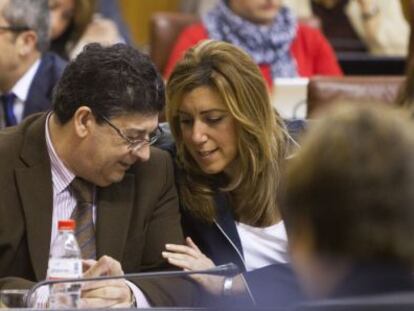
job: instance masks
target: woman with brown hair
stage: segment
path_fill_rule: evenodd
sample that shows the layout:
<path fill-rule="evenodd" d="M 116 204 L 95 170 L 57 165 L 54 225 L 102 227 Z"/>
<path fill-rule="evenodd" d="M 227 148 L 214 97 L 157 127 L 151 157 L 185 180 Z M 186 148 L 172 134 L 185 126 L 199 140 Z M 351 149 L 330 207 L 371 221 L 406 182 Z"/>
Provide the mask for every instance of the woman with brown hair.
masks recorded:
<path fill-rule="evenodd" d="M 290 138 L 283 121 L 271 106 L 265 82 L 258 67 L 247 53 L 229 43 L 207 40 L 190 49 L 174 69 L 167 84 L 167 107 L 166 114 L 176 144 L 177 182 L 182 205 L 182 222 L 184 231 L 187 235 L 187 245 L 167 245 L 163 255 L 170 263 L 186 270 L 204 269 L 232 261 L 238 265 L 242 273 L 231 280 L 209 276 L 194 277 L 209 293 L 217 296 L 231 294 L 240 295 L 245 294 L 261 305 L 276 306 L 285 306 L 299 300 L 295 280 L 288 265 L 287 242 L 284 226 L 277 204 L 280 170 L 287 153 L 287 144 Z"/>
<path fill-rule="evenodd" d="M 108 19 L 95 14 L 97 0 L 49 0 L 49 6 L 51 14 L 51 50 L 66 59 L 72 59 L 82 50 L 83 46 L 89 43 L 96 42 L 104 44 L 113 44 L 123 41 L 115 23 Z"/>

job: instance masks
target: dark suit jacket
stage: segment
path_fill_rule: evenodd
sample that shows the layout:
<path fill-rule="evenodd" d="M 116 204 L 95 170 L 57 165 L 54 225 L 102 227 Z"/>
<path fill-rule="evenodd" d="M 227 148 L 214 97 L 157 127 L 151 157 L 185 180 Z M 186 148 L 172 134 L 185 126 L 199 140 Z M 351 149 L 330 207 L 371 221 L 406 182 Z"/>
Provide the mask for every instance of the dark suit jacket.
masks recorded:
<path fill-rule="evenodd" d="M 242 245 L 237 230 L 235 222 L 230 206 L 230 202 L 225 194 L 217 192 L 215 199 L 217 211 L 216 221 L 212 224 L 206 223 L 196 218 L 190 213 L 186 209 L 182 209 L 182 223 L 184 232 L 186 236 L 190 236 L 203 252 L 207 256 L 217 265 L 232 262 L 238 265 L 246 281 L 250 300 L 245 297 L 239 301 L 234 301 L 230 303 L 240 303 L 245 307 L 249 305 L 255 304 L 260 307 L 284 308 L 304 301 L 304 296 L 299 288 L 299 284 L 291 267 L 287 264 L 273 264 L 262 268 L 247 272 L 245 266 Z"/>
<path fill-rule="evenodd" d="M 47 52 L 41 57 L 41 62 L 32 82 L 29 90 L 28 97 L 25 103 L 23 114 L 23 119 L 28 116 L 34 113 L 47 111 L 51 109 L 52 92 L 54 87 L 60 78 L 66 65 L 66 61 L 65 61 L 57 55 L 53 53 Z"/>
<path fill-rule="evenodd" d="M 47 151 L 45 135 L 45 114 L 37 114 L 26 119 L 19 126 L 3 129 L 0 133 L 0 228 L 0 288 L 22 288 L 31 286 L 33 282 L 43 280 L 46 275 L 50 243 L 53 195 L 50 160 Z M 158 149 L 152 148 L 150 161 L 135 164 L 127 173 L 122 181 L 104 188 L 97 188 L 97 212 L 96 231 L 97 257 L 108 255 L 120 261 L 124 272 L 152 271 L 170 268 L 160 254 L 166 243 L 183 243 L 183 237 L 180 225 L 180 218 L 171 160 L 168 154 Z M 153 282 L 141 280 L 136 282 L 152 303 L 158 305 L 189 304 L 193 286 L 188 280 L 181 280 Z"/>

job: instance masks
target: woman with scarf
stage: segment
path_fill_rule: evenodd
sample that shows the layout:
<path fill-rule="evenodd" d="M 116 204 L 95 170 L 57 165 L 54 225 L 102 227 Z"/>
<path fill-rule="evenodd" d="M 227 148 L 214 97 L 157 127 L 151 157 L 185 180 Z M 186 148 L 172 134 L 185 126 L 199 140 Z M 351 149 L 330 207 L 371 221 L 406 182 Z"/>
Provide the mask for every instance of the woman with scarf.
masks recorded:
<path fill-rule="evenodd" d="M 165 72 L 165 77 L 169 76 L 174 66 L 186 50 L 204 39 L 209 38 L 228 42 L 245 49 L 260 67 L 262 73 L 269 85 L 272 85 L 273 79 L 283 77 L 309 77 L 313 75 L 342 75 L 341 70 L 331 47 L 319 30 L 297 23 L 296 19 L 289 9 L 281 5 L 279 0 L 221 0 L 215 8 L 202 17 L 202 21 L 185 29 L 180 36 L 170 56 Z"/>

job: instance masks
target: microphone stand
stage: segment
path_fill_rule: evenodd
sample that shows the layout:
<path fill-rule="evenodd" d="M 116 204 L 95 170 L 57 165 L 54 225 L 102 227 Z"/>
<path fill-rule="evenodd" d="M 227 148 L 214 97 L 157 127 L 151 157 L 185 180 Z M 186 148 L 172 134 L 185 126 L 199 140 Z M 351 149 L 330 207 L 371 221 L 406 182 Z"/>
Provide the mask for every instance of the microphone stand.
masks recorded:
<path fill-rule="evenodd" d="M 129 273 L 121 275 L 113 276 L 103 276 L 84 278 L 76 278 L 53 280 L 47 280 L 41 281 L 37 283 L 31 288 L 29 290 L 25 298 L 25 305 L 29 306 L 33 293 L 39 288 L 46 285 L 50 285 L 64 283 L 76 283 L 94 281 L 112 280 L 121 279 L 132 279 L 136 278 L 143 279 L 158 277 L 167 278 L 173 277 L 188 276 L 194 274 L 216 275 L 217 276 L 233 277 L 239 273 L 239 269 L 237 265 L 233 263 L 229 263 L 221 265 L 212 268 L 203 270 L 187 271 L 178 270 L 176 271 L 167 271 L 149 272 Z"/>

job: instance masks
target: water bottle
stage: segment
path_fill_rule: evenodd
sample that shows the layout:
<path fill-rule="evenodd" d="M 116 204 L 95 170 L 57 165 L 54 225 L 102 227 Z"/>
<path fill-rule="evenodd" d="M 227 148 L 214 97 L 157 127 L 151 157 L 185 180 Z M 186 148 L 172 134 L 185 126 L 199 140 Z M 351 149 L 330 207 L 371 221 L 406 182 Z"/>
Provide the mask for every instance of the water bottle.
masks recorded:
<path fill-rule="evenodd" d="M 60 280 L 76 278 L 80 278 L 82 275 L 82 267 L 81 252 L 74 233 L 75 225 L 75 221 L 71 219 L 67 220 L 62 220 L 58 221 L 58 235 L 52 244 L 49 259 L 47 277 L 50 280 Z M 78 308 L 80 297 L 81 285 L 78 283 L 60 283 L 49 286 L 49 308 L 58 309 Z"/>

